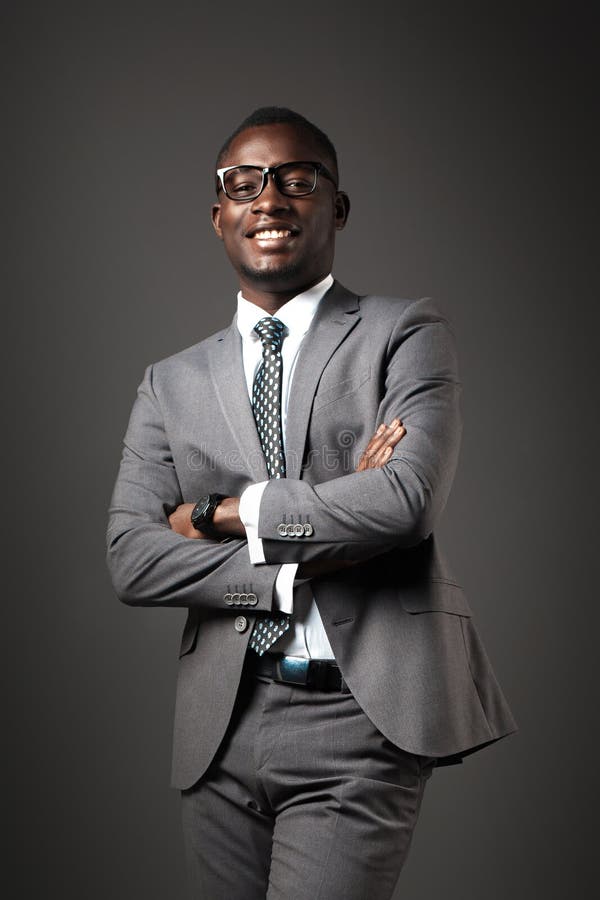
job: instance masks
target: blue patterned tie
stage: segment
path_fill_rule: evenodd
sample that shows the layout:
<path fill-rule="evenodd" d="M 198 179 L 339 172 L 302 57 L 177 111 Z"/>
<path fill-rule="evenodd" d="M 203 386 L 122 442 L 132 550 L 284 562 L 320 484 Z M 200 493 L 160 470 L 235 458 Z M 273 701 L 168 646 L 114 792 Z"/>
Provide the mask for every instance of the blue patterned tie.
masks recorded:
<path fill-rule="evenodd" d="M 267 467 L 269 478 L 285 478 L 285 459 L 283 447 L 281 412 L 282 361 L 281 350 L 286 326 L 275 317 L 265 317 L 256 324 L 254 330 L 260 337 L 262 344 L 262 363 L 255 377 L 252 396 L 252 405 L 256 424 Z M 249 646 L 261 656 L 290 628 L 290 615 L 281 615 L 266 619 L 260 618 L 256 621 L 250 640 Z"/>

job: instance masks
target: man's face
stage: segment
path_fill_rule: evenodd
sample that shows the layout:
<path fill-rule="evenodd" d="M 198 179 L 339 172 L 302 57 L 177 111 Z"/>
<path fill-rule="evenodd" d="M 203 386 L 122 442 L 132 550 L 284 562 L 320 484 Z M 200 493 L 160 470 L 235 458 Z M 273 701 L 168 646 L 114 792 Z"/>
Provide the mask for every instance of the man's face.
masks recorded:
<path fill-rule="evenodd" d="M 219 202 L 212 207 L 212 219 L 216 233 L 224 241 L 226 252 L 239 277 L 241 288 L 247 298 L 255 291 L 293 295 L 319 281 L 331 271 L 334 256 L 335 232 L 345 226 L 349 205 L 346 195 L 338 191 L 330 180 L 320 174 L 314 193 L 301 197 L 290 197 L 280 193 L 270 174 L 263 192 L 254 200 L 239 202 L 230 199 L 220 190 Z M 232 143 L 221 166 L 248 165 L 263 167 L 294 161 L 319 161 L 331 172 L 331 163 L 318 148 L 310 133 L 289 124 L 272 124 L 244 130 Z M 268 231 L 279 232 L 279 236 L 267 236 Z"/>

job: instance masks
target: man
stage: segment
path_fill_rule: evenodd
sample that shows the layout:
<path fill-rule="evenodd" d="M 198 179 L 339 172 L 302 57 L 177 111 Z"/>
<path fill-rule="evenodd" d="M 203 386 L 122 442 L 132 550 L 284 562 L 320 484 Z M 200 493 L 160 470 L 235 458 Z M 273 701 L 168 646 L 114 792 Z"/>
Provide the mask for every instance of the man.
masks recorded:
<path fill-rule="evenodd" d="M 286 108 L 263 108 L 245 120 L 224 145 L 217 160 L 217 201 L 212 210 L 213 225 L 239 278 L 237 315 L 229 328 L 147 369 L 132 413 L 110 512 L 107 559 L 118 596 L 130 605 L 186 606 L 189 612 L 181 643 L 174 736 L 173 785 L 181 790 L 187 856 L 194 897 L 234 900 L 347 900 L 391 897 L 407 854 L 425 786 L 434 766 L 453 763 L 516 729 L 475 630 L 463 591 L 438 549 L 433 532 L 450 491 L 460 443 L 459 384 L 452 331 L 432 300 L 401 300 L 353 294 L 331 277 L 336 233 L 346 225 L 350 201 L 338 187 L 337 154 L 324 132 Z"/>

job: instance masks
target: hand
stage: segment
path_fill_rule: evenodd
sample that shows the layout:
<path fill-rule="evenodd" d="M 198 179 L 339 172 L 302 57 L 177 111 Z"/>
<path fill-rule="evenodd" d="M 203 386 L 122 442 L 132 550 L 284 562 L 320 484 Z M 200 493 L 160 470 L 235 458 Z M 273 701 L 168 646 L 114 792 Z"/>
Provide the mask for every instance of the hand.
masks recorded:
<path fill-rule="evenodd" d="M 194 508 L 194 503 L 185 503 L 178 506 L 168 518 L 171 529 L 185 537 L 195 539 L 211 539 L 216 540 L 233 535 L 245 538 L 245 529 L 239 518 L 239 498 L 225 498 L 216 508 L 212 522 L 213 529 L 219 536 L 215 538 L 214 534 L 208 535 L 197 529 L 191 524 L 191 514 Z"/>
<path fill-rule="evenodd" d="M 362 455 L 356 468 L 356 472 L 374 468 L 381 468 L 390 458 L 394 448 L 406 433 L 401 421 L 396 417 L 389 426 L 382 423 L 370 440 Z"/>
<path fill-rule="evenodd" d="M 209 536 L 198 530 L 191 524 L 191 514 L 194 508 L 195 504 L 191 503 L 186 503 L 178 506 L 168 518 L 171 529 L 185 537 L 197 539 L 207 539 Z"/>

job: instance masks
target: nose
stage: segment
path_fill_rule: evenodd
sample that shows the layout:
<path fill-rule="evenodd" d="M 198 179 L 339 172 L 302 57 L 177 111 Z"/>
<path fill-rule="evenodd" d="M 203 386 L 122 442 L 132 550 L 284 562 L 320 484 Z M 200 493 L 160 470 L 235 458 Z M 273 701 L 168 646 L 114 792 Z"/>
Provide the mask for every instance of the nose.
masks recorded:
<path fill-rule="evenodd" d="M 272 213 L 279 210 L 285 209 L 289 209 L 289 198 L 278 190 L 273 177 L 273 173 L 268 173 L 266 183 L 264 188 L 260 195 L 252 202 L 252 211 L 257 213 L 264 212 Z"/>

